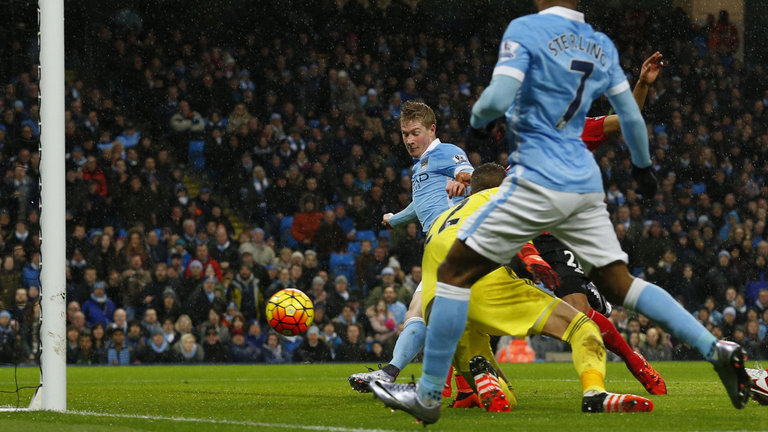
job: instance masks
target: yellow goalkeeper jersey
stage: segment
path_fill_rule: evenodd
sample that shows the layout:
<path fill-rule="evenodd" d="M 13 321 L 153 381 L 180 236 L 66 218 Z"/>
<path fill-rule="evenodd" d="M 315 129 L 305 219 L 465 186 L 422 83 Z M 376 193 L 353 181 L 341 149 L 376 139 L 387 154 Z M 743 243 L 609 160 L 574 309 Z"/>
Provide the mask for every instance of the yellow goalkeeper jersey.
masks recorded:
<path fill-rule="evenodd" d="M 428 232 L 422 264 L 423 272 L 423 286 L 436 286 L 437 269 L 447 255 L 457 236 L 459 228 L 464 220 L 489 200 L 497 192 L 499 188 L 491 188 L 469 196 L 455 206 L 445 211 L 436 218 Z"/>

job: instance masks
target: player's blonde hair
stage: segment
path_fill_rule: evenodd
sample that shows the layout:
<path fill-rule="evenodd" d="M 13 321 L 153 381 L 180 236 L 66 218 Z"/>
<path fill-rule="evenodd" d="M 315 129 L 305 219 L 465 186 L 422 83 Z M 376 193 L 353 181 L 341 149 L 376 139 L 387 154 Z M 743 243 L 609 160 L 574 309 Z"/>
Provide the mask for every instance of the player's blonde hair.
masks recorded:
<path fill-rule="evenodd" d="M 402 106 L 400 119 L 401 123 L 412 121 L 417 121 L 424 125 L 426 128 L 430 128 L 431 126 L 436 124 L 436 117 L 434 112 L 431 107 L 422 102 L 408 101 Z"/>

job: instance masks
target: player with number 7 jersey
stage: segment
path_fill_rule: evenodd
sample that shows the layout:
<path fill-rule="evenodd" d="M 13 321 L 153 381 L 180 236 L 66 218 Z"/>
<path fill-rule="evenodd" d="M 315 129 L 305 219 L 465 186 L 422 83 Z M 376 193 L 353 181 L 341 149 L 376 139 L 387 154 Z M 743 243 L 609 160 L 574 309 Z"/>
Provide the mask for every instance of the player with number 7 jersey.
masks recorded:
<path fill-rule="evenodd" d="M 610 96 L 627 90 L 629 86 L 618 59 L 618 53 L 608 37 L 592 29 L 588 24 L 570 21 L 567 27 L 554 32 L 544 23 L 535 26 L 533 21 L 521 18 L 507 28 L 504 34 L 494 74 L 515 78 L 523 83 L 513 103 L 506 113 L 510 145 L 509 165 L 521 165 L 522 177 L 553 190 L 582 193 L 603 191 L 602 181 L 595 162 L 585 147 L 581 137 L 587 112 L 592 101 L 604 93 Z M 553 14 L 537 15 L 538 21 L 551 21 L 558 18 Z"/>

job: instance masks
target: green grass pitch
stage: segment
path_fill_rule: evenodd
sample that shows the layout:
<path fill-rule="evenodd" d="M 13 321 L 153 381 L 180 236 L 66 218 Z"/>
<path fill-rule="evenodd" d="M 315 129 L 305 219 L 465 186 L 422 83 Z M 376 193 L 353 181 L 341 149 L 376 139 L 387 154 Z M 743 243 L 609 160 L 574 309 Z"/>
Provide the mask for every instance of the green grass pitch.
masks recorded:
<path fill-rule="evenodd" d="M 0 412 L 0 429 L 4 431 L 150 431 L 203 430 L 207 431 L 284 430 L 350 431 L 355 430 L 413 430 L 422 427 L 406 414 L 387 410 L 369 394 L 358 394 L 351 389 L 346 381 L 348 374 L 365 370 L 362 364 L 335 364 L 331 365 L 241 366 L 72 367 L 68 370 L 68 413 L 28 412 Z M 512 379 L 519 399 L 518 409 L 510 413 L 490 414 L 479 409 L 461 410 L 444 409 L 441 420 L 427 430 L 491 431 L 496 430 L 534 431 L 611 431 L 768 430 L 768 408 L 751 401 L 743 411 L 733 409 L 711 365 L 701 362 L 668 362 L 654 364 L 666 379 L 669 396 L 650 396 L 655 405 L 653 413 L 613 414 L 584 414 L 580 412 L 581 390 L 573 366 L 568 363 L 509 364 L 503 368 Z M 647 395 L 621 363 L 609 363 L 607 384 L 609 391 Z M 33 385 L 39 379 L 37 368 L 19 368 L 20 385 Z M 2 368 L 0 372 L 0 390 L 13 387 L 13 368 Z M 402 382 L 420 372 L 422 365 L 411 365 L 401 375 Z M 15 395 L 1 394 L 0 405 L 16 405 Z M 27 405 L 32 393 L 22 393 L 22 405 Z"/>

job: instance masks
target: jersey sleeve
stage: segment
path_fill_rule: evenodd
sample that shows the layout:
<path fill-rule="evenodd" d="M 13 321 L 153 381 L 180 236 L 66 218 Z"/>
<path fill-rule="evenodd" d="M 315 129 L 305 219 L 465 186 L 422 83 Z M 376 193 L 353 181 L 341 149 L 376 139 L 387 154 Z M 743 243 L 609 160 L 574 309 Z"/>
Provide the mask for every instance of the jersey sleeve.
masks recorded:
<path fill-rule="evenodd" d="M 411 202 L 406 208 L 390 217 L 389 222 L 390 226 L 395 227 L 411 221 L 417 219 L 416 206 L 414 202 Z"/>
<path fill-rule="evenodd" d="M 516 20 L 510 23 L 504 35 L 499 48 L 499 54 L 497 62 L 492 75 L 505 75 L 516 79 L 522 82 L 528 69 L 530 60 L 530 54 L 527 40 L 528 30 L 526 25 Z"/>
<path fill-rule="evenodd" d="M 446 149 L 440 154 L 440 174 L 441 174 L 454 179 L 459 172 L 473 172 L 474 169 L 468 160 L 466 153 L 458 147 L 454 146 L 446 146 Z"/>
<path fill-rule="evenodd" d="M 582 134 L 582 140 L 590 151 L 593 151 L 608 140 L 607 139 L 604 134 L 604 126 L 605 116 L 599 117 L 587 117 L 586 119 L 584 128 Z"/>

